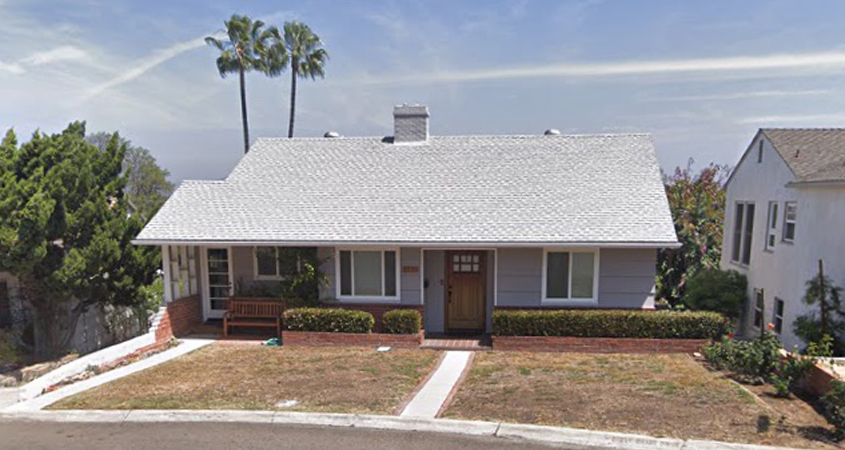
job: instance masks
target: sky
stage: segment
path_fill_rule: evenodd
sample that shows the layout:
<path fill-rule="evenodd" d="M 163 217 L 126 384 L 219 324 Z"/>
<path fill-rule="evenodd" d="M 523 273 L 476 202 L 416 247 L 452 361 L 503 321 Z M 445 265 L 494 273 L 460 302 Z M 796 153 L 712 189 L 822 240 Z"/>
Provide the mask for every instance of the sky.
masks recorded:
<path fill-rule="evenodd" d="M 243 14 L 280 26 L 291 19 L 307 23 L 321 38 L 330 56 L 324 80 L 299 82 L 295 135 L 313 137 L 332 129 L 346 136 L 392 135 L 392 106 L 401 103 L 427 104 L 431 112 L 430 128 L 433 135 L 504 134 L 539 134 L 551 127 L 566 133 L 614 133 L 639 132 L 652 133 L 662 168 L 669 172 L 693 159 L 696 167 L 713 163 L 734 165 L 759 127 L 845 127 L 845 28 L 841 25 L 845 1 L 746 1 L 606 0 L 544 1 L 537 0 L 353 1 L 242 1 L 0 0 L 0 130 L 14 129 L 20 140 L 27 141 L 36 129 L 55 134 L 73 120 L 87 120 L 88 131 L 117 131 L 134 143 L 148 148 L 174 180 L 224 178 L 243 154 L 237 77 L 220 78 L 215 65 L 216 53 L 202 39 L 219 31 L 231 13 Z M 256 72 L 247 76 L 251 138 L 287 136 L 289 76 L 270 78 Z"/>

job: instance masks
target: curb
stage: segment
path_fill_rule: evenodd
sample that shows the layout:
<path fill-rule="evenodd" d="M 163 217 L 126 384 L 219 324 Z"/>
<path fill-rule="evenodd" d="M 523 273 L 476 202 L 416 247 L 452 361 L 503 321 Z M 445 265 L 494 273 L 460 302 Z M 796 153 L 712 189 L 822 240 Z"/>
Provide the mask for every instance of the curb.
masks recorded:
<path fill-rule="evenodd" d="M 65 411 L 44 411 L 0 412 L 0 422 L 19 421 L 89 423 L 195 423 L 201 422 L 258 423 L 273 425 L 326 426 L 385 430 L 426 432 L 495 437 L 568 446 L 580 446 L 601 449 L 640 450 L 714 450 L 718 449 L 739 450 L 791 450 L 787 448 L 689 439 L 658 438 L 642 435 L 545 426 L 478 421 L 393 416 L 262 411 L 199 410 L 69 410 Z"/>

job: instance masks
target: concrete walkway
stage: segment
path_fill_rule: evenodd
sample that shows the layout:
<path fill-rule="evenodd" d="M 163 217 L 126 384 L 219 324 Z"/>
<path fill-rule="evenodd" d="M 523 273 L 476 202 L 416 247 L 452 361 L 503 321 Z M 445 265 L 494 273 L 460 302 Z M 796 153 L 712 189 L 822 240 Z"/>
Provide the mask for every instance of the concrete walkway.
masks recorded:
<path fill-rule="evenodd" d="M 23 402 L 13 404 L 0 411 L 36 411 L 70 396 L 146 369 L 194 351 L 215 341 L 207 339 L 182 339 L 180 345 L 142 360 L 69 385 L 48 393 Z"/>
<path fill-rule="evenodd" d="M 401 413 L 401 417 L 435 418 L 459 380 L 470 360 L 472 352 L 466 351 L 447 351 L 444 358 L 434 373 L 427 382 Z"/>
<path fill-rule="evenodd" d="M 19 400 L 19 388 L 15 387 L 10 388 L 0 388 L 0 411 L 7 407 L 18 402 Z"/>

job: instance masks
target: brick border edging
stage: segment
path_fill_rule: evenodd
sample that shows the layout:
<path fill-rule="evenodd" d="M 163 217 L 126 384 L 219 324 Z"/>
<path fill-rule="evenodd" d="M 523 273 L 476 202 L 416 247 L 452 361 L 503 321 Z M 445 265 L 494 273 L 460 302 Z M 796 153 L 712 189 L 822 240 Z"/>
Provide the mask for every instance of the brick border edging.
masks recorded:
<path fill-rule="evenodd" d="M 418 348 L 423 340 L 424 333 L 408 334 L 364 333 L 344 333 L 322 332 L 288 331 L 284 330 L 282 334 L 282 346 L 388 346 L 398 348 Z"/>
<path fill-rule="evenodd" d="M 701 351 L 706 344 L 711 340 L 707 339 L 655 339 L 633 338 L 590 338 L 547 336 L 501 336 L 493 335 L 491 338 L 493 349 L 501 351 L 558 352 L 609 353 L 644 353 L 648 354 L 669 353 L 692 353 Z"/>

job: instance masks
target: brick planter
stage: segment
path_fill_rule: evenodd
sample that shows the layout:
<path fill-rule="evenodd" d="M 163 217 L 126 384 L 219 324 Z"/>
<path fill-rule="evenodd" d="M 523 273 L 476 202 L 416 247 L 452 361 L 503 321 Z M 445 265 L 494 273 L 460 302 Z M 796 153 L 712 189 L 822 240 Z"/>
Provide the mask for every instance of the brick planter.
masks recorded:
<path fill-rule="evenodd" d="M 700 351 L 710 341 L 706 339 L 651 339 L 629 338 L 589 338 L 567 337 L 525 336 L 500 336 L 492 335 L 492 345 L 494 350 L 511 351 L 546 352 L 601 353 L 644 353 L 648 354 L 667 353 L 692 353 Z"/>
<path fill-rule="evenodd" d="M 423 333 L 413 334 L 356 333 L 307 332 L 299 331 L 282 331 L 282 342 L 284 346 L 362 346 L 366 347 L 387 346 L 398 348 L 418 348 L 423 341 Z"/>
<path fill-rule="evenodd" d="M 195 326 L 202 324 L 202 304 L 199 296 L 196 295 L 175 300 L 166 305 L 165 311 L 155 331 L 157 342 L 161 342 L 166 341 L 173 337 L 181 337 L 189 334 Z"/>

